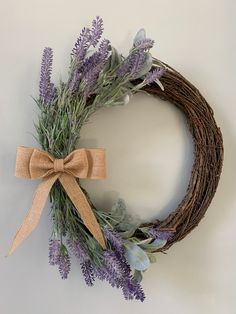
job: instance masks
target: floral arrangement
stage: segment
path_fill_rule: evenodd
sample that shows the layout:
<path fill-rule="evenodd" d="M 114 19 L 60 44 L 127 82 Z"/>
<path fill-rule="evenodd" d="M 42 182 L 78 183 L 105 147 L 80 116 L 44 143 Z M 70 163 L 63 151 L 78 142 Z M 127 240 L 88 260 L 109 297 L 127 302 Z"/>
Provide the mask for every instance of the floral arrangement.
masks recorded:
<path fill-rule="evenodd" d="M 154 82 L 163 90 L 160 79 L 165 72 L 165 66 L 150 54 L 150 49 L 154 46 L 154 41 L 146 37 L 144 29 L 140 30 L 135 37 L 128 56 L 124 57 L 113 47 L 107 39 L 101 39 L 103 31 L 103 20 L 97 16 L 92 22 L 92 28 L 83 28 L 79 37 L 76 42 L 71 54 L 68 78 L 66 82 L 60 81 L 57 87 L 51 80 L 53 53 L 52 48 L 45 48 L 43 52 L 39 90 L 39 96 L 35 101 L 39 109 L 38 120 L 35 124 L 38 142 L 43 150 L 58 159 L 63 159 L 79 147 L 80 139 L 80 131 L 82 127 L 89 119 L 92 114 L 101 108 L 127 104 L 131 96 L 146 86 Z M 57 180 L 52 186 L 50 192 L 52 227 L 52 234 L 49 243 L 49 263 L 58 267 L 62 279 L 67 279 L 71 266 L 70 257 L 74 254 L 80 264 L 84 279 L 88 286 L 93 286 L 96 279 L 105 280 L 112 286 L 122 290 L 125 299 L 136 299 L 144 302 L 145 296 L 140 284 L 143 272 L 156 260 L 153 252 L 161 249 L 173 237 L 173 232 L 147 226 L 141 226 L 140 222 L 130 216 L 122 199 L 118 200 L 111 209 L 98 210 L 92 203 L 87 192 L 81 188 L 92 209 L 104 237 L 105 249 L 100 244 L 87 227 L 61 183 Z"/>

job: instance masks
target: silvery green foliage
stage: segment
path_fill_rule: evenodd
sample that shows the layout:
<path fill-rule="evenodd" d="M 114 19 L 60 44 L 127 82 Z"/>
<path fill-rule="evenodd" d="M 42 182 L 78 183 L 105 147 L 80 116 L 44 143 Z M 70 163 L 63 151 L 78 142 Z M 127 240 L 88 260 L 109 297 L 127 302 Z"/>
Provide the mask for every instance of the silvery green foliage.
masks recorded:
<path fill-rule="evenodd" d="M 126 253 L 126 257 L 128 262 L 135 270 L 142 271 L 146 270 L 150 265 L 150 261 L 146 252 L 139 246 L 129 241 L 126 241 L 125 243 Z"/>
<path fill-rule="evenodd" d="M 164 247 L 167 242 L 167 240 L 165 239 L 156 239 L 150 243 L 142 244 L 140 244 L 140 247 L 146 251 L 151 252 L 153 252 L 163 247 Z"/>

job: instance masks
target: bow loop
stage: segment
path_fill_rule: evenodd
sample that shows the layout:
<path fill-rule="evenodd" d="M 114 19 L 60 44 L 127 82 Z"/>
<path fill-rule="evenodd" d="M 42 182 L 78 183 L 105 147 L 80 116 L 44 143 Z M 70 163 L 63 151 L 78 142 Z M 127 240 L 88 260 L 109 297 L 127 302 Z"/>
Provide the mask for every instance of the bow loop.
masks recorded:
<path fill-rule="evenodd" d="M 75 150 L 68 155 L 64 160 L 64 171 L 78 178 L 87 178 L 88 176 L 89 166 L 86 149 L 82 148 Z M 100 149 L 98 150 L 97 148 L 97 151 L 100 151 Z"/>
<path fill-rule="evenodd" d="M 54 162 L 55 158 L 46 152 L 43 151 L 38 149 L 34 149 L 30 160 L 29 167 L 31 179 L 43 178 L 48 176 L 54 172 Z"/>
<path fill-rule="evenodd" d="M 15 175 L 18 177 L 29 179 L 33 179 L 42 178 L 46 176 L 48 176 L 52 173 L 54 168 L 53 164 L 55 158 L 46 152 L 37 149 L 21 146 L 17 148 L 16 161 Z"/>

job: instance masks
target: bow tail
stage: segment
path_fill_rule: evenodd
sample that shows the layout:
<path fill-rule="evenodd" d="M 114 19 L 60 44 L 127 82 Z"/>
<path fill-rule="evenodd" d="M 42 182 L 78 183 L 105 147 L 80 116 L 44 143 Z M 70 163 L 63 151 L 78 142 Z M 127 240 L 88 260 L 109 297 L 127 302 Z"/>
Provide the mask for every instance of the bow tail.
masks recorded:
<path fill-rule="evenodd" d="M 49 176 L 46 178 L 44 178 L 37 188 L 35 192 L 31 207 L 20 228 L 17 232 L 14 238 L 10 249 L 7 255 L 11 255 L 15 250 L 30 234 L 36 227 L 37 226 L 41 216 L 44 207 L 48 197 L 48 195 L 54 183 L 58 178 L 60 174 L 54 175 L 56 174 Z"/>
<path fill-rule="evenodd" d="M 106 246 L 104 238 L 99 224 L 95 216 L 93 211 L 90 206 L 83 192 L 77 182 L 75 178 L 70 175 L 64 173 L 58 178 L 72 202 L 80 215 L 82 220 L 87 228 L 102 247 L 104 250 Z"/>

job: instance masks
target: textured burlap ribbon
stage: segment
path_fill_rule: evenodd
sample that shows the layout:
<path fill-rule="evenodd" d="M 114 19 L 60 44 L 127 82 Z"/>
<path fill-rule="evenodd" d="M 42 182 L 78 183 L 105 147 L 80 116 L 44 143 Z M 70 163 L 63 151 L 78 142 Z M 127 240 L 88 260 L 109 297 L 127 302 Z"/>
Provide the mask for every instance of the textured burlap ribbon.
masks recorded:
<path fill-rule="evenodd" d="M 106 177 L 105 154 L 104 149 L 78 149 L 69 154 L 65 159 L 57 159 L 45 151 L 33 148 L 19 146 L 17 150 L 16 165 L 15 175 L 20 178 L 33 179 L 43 179 L 37 188 L 33 199 L 32 206 L 24 220 L 22 225 L 15 236 L 8 255 L 12 254 L 19 245 L 36 227 L 40 219 L 40 217 L 50 191 L 56 180 L 59 180 L 78 212 L 85 225 L 94 237 L 100 244 L 105 249 L 105 242 L 102 232 L 95 216 L 83 192 L 77 182 L 76 178 L 102 179 Z"/>

